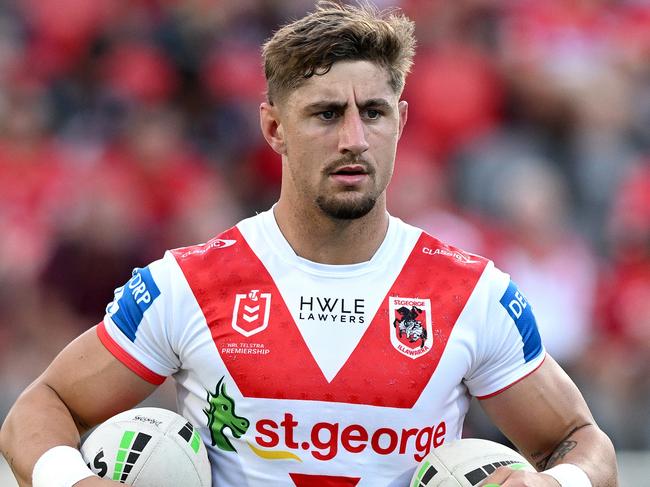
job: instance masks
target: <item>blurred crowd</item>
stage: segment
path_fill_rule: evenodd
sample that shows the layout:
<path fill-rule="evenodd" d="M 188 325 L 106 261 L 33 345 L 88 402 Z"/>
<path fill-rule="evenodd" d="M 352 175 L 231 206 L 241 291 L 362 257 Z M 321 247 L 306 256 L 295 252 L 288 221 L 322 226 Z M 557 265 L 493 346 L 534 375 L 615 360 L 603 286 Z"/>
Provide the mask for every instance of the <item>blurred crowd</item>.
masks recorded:
<path fill-rule="evenodd" d="M 396 171 L 389 195 L 389 211 L 452 244 L 489 257 L 510 274 L 531 301 L 548 350 L 580 385 L 598 421 L 621 449 L 650 449 L 650 64 L 650 2 L 640 0 L 376 0 L 378 7 L 400 6 L 416 23 L 417 57 L 403 97 L 409 101 L 409 120 L 398 153 Z M 115 288 L 129 279 L 131 269 L 159 258 L 166 249 L 204 241 L 246 216 L 269 208 L 279 194 L 280 160 L 267 146 L 258 129 L 258 107 L 265 90 L 259 47 L 277 26 L 312 8 L 314 0 L 3 0 L 0 5 L 0 420 L 21 391 L 70 339 L 100 320 Z M 478 418 L 469 423 L 467 431 L 491 434 Z"/>

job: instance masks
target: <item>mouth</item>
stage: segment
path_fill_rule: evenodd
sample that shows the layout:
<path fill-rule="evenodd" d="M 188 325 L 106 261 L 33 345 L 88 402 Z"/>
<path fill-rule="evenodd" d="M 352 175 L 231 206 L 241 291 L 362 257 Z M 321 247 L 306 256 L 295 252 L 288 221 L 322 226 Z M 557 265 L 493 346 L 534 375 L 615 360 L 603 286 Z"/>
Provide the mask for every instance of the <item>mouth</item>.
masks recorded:
<path fill-rule="evenodd" d="M 247 430 L 250 424 L 248 420 L 242 417 L 240 421 L 235 421 L 228 425 L 232 433 L 235 438 L 240 438 Z"/>
<path fill-rule="evenodd" d="M 339 167 L 335 170 L 329 173 L 330 178 L 339 183 L 349 186 L 355 186 L 366 180 L 369 176 L 368 170 L 363 165 L 357 164 L 351 164 Z"/>

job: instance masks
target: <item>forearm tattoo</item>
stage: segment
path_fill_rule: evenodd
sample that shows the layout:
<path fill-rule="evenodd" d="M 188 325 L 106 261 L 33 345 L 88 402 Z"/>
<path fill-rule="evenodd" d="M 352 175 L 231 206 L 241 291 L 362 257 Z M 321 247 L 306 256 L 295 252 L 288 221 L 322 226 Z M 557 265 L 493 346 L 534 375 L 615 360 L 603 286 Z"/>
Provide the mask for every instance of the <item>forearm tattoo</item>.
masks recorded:
<path fill-rule="evenodd" d="M 544 469 L 548 469 L 554 465 L 560 460 L 564 458 L 567 454 L 577 446 L 577 442 L 570 440 L 566 440 L 561 443 L 551 455 L 544 461 L 539 463 L 544 463 Z"/>
<path fill-rule="evenodd" d="M 578 443 L 576 440 L 569 440 L 577 431 L 592 425 L 587 423 L 573 429 L 558 445 L 549 456 L 543 458 L 534 464 L 539 471 L 547 469 L 553 466 L 561 460 L 571 451 L 577 447 Z M 540 451 L 531 454 L 531 458 L 534 459 L 538 458 L 544 454 Z"/>

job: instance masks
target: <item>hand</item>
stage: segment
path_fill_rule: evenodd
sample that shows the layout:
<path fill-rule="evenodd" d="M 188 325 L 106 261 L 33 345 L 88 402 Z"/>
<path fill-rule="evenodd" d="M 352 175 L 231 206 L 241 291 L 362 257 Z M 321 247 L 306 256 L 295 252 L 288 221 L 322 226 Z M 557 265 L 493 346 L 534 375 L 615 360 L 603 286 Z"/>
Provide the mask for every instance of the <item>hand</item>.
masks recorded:
<path fill-rule="evenodd" d="M 521 470 L 517 470 L 507 467 L 500 467 L 495 471 L 479 486 L 487 486 L 514 487 L 559 487 L 560 484 L 552 477 L 539 472 L 533 472 Z"/>
<path fill-rule="evenodd" d="M 118 485 L 122 486 L 126 485 L 106 479 L 103 479 L 94 475 L 81 480 L 73 485 L 73 487 L 109 487 L 113 486 L 114 487 Z"/>

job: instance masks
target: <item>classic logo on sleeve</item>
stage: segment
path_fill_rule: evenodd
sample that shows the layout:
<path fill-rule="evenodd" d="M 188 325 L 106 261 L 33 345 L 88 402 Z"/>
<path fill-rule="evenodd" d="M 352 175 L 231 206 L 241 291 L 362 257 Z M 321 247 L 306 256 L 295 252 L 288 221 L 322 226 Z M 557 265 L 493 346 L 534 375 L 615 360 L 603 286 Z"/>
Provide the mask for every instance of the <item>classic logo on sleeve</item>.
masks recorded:
<path fill-rule="evenodd" d="M 391 343 L 399 352 L 413 359 L 422 356 L 431 350 L 433 341 L 431 314 L 431 305 L 429 299 L 394 297 L 389 297 L 389 315 L 391 330 Z"/>
<path fill-rule="evenodd" d="M 108 305 L 106 311 L 117 326 L 131 341 L 135 341 L 136 332 L 143 318 L 144 313 L 150 308 L 156 298 L 160 295 L 160 291 L 153 278 L 149 267 L 141 269 L 139 268 L 134 269 L 132 277 L 126 284 L 115 291 L 115 296 L 113 302 Z"/>
<path fill-rule="evenodd" d="M 258 290 L 252 290 L 247 294 L 236 294 L 232 319 L 232 327 L 244 336 L 249 337 L 264 330 L 268 326 L 270 311 L 271 293 L 262 293 Z"/>

